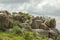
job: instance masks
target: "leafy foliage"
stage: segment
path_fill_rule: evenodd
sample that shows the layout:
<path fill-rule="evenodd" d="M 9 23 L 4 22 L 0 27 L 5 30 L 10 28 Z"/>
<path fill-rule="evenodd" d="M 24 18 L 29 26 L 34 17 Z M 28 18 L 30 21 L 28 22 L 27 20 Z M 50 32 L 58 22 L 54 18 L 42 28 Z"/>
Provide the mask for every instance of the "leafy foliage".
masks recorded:
<path fill-rule="evenodd" d="M 0 38 L 4 40 L 48 40 L 48 38 L 46 37 L 40 36 L 42 37 L 40 37 L 35 34 L 31 32 L 25 32 L 27 31 L 23 32 L 23 34 L 19 35 L 14 34 L 14 35 L 10 33 L 0 32 Z"/>
<path fill-rule="evenodd" d="M 19 12 L 19 14 L 23 16 L 27 19 L 30 19 L 31 17 L 32 16 L 27 13 Z"/>

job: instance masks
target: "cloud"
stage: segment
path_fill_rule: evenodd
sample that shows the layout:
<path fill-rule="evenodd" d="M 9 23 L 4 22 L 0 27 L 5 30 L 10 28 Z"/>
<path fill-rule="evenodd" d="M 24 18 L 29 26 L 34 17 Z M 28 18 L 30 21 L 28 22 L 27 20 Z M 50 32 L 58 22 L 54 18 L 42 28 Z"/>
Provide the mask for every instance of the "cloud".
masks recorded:
<path fill-rule="evenodd" d="M 31 5 L 28 11 L 32 13 L 38 14 L 39 16 L 39 14 L 46 15 L 46 14 L 49 15 L 60 16 L 60 5 L 58 4 L 60 4 L 59 0 L 58 1 L 56 0 L 46 0 L 44 1 L 40 2 L 42 3 L 36 3 L 38 4 Z M 33 3 L 34 3 L 34 2 L 33 1 Z"/>
<path fill-rule="evenodd" d="M 57 21 L 57 25 L 58 27 L 56 28 L 60 28 L 59 25 L 60 27 L 60 0 L 0 0 L 0 10 L 6 10 L 13 11 L 17 11 L 28 12 L 30 14 L 37 16 L 37 15 L 40 16 L 40 15 L 44 16 L 48 16 L 55 17 Z"/>
<path fill-rule="evenodd" d="M 60 17 L 59 16 L 54 18 L 56 18 L 56 27 L 59 31 L 60 29 Z"/>
<path fill-rule="evenodd" d="M 32 14 L 41 15 L 46 15 L 47 13 L 47 15 L 60 16 L 60 0 L 7 0 L 3 1 L 5 0 L 0 0 L 0 6 L 1 4 L 0 9 L 6 9 L 12 11 L 24 11 L 28 12 Z M 9 5 L 9 3 L 10 3 L 10 4 Z M 2 7 L 2 5 L 3 5 L 3 6 Z"/>
<path fill-rule="evenodd" d="M 0 3 L 20 3 L 29 2 L 29 0 L 0 0 Z"/>
<path fill-rule="evenodd" d="M 5 10 L 12 11 L 10 10 L 14 11 L 17 10 L 18 5 L 16 4 L 11 4 L 13 5 L 9 4 L 0 4 L 0 10 Z M 16 6 L 17 6 L 17 7 L 16 8 Z"/>

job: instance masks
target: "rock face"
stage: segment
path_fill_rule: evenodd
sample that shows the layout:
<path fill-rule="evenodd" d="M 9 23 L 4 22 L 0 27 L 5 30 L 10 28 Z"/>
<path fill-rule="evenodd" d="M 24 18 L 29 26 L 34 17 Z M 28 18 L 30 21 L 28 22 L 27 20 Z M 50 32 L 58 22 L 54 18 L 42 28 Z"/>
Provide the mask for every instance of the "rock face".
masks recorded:
<path fill-rule="evenodd" d="M 42 22 L 39 17 L 35 17 L 37 18 L 34 18 L 30 21 L 32 21 L 31 24 L 32 29 L 39 29 L 39 27 Z"/>
<path fill-rule="evenodd" d="M 59 35 L 59 31 L 58 30 L 53 28 L 54 29 L 50 29 L 49 32 L 49 38 L 53 38 L 51 39 L 56 40 Z"/>
<path fill-rule="evenodd" d="M 43 24 L 41 20 L 34 20 L 36 21 L 32 21 L 31 27 L 33 28 L 31 29 L 48 29 L 47 25 L 44 24 L 44 22 Z"/>
<path fill-rule="evenodd" d="M 32 30 L 31 26 L 27 23 L 22 23 L 17 25 L 19 26 L 19 27 L 23 29 L 23 28 L 27 30 L 28 31 L 32 31 Z"/>
<path fill-rule="evenodd" d="M 50 28 L 55 28 L 56 26 L 56 22 L 55 18 L 51 18 L 53 19 L 50 19 L 46 21 L 45 22 L 46 25 Z"/>
<path fill-rule="evenodd" d="M 35 22 L 37 21 L 32 21 L 31 27 L 33 28 L 31 29 L 39 29 L 39 25 L 40 23 Z"/>
<path fill-rule="evenodd" d="M 37 35 L 43 35 L 47 37 L 48 37 L 49 33 L 48 35 L 48 30 L 38 29 L 32 29 L 32 31 L 36 32 Z"/>
<path fill-rule="evenodd" d="M 0 13 L 4 14 L 5 15 L 10 15 L 10 13 L 6 10 L 2 10 L 4 11 L 0 11 Z"/>
<path fill-rule="evenodd" d="M 40 26 L 40 29 L 42 24 L 43 26 L 41 27 L 45 26 L 43 27 L 55 28 L 56 26 L 56 22 L 55 18 L 51 18 L 46 20 L 44 17 L 37 17 L 32 19 L 32 23 L 31 24 L 33 28 L 34 26 L 33 30 L 34 28 L 37 29 L 38 27 L 38 30 Z"/>
<path fill-rule="evenodd" d="M 55 18 L 48 18 L 48 19 L 45 19 L 44 17 L 35 17 L 35 18 L 33 18 L 31 23 L 31 27 L 32 29 L 37 29 L 33 31 L 36 31 L 38 34 L 41 34 L 42 33 L 42 34 L 45 34 L 46 36 L 48 35 L 49 38 L 52 38 L 53 40 L 56 40 L 57 39 L 57 37 L 59 34 L 58 30 L 56 29 L 56 21 Z M 39 30 L 37 30 L 38 28 Z M 42 30 L 40 30 L 41 28 Z M 46 35 L 46 34 L 48 34 Z M 52 30 L 52 31 L 51 30 Z"/>
<path fill-rule="evenodd" d="M 8 18 L 9 20 L 8 16 L 4 15 L 5 14 L 0 14 L 0 29 L 4 28 L 2 29 L 8 28 L 9 22 Z"/>

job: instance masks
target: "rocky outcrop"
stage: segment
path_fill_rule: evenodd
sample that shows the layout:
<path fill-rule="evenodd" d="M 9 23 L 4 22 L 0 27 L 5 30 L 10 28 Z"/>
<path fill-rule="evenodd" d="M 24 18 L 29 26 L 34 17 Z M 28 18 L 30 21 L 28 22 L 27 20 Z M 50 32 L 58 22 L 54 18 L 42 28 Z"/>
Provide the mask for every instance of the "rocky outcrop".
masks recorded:
<path fill-rule="evenodd" d="M 49 28 L 55 28 L 56 26 L 56 22 L 55 18 L 52 18 L 47 20 L 44 22 Z"/>
<path fill-rule="evenodd" d="M 28 20 L 22 15 L 16 13 L 11 15 L 8 11 L 4 10 L 6 11 L 0 11 L 0 31 L 2 29 L 6 29 L 4 30 L 8 29 L 10 24 L 9 23 L 9 19 L 11 19 L 19 21 L 20 22 L 16 25 L 18 26 L 22 29 L 23 28 L 27 30 L 28 32 L 28 30 L 31 31 L 37 32 L 35 33 L 41 35 L 46 35 L 48 37 L 54 39 L 52 40 L 56 40 L 58 35 L 59 35 L 59 32 L 56 28 L 56 22 L 55 18 L 49 18 L 51 17 L 46 18 L 41 16 L 42 17 L 36 16 L 38 17 L 33 17 L 29 20 Z"/>
<path fill-rule="evenodd" d="M 7 29 L 9 24 L 9 20 L 8 16 L 4 15 L 5 14 L 0 14 L 0 29 L 5 29 L 6 31 L 6 27 Z"/>
<path fill-rule="evenodd" d="M 55 28 L 56 26 L 56 22 L 55 18 L 50 18 L 46 19 L 43 17 L 37 17 L 32 19 L 32 23 L 31 23 L 33 30 L 35 28 L 35 29 L 39 29 L 39 26 L 41 29 L 41 25 L 43 25 L 42 28 L 44 25 L 44 29 L 46 27 L 51 28 Z M 34 27 L 34 28 L 33 28 L 33 27 Z"/>
<path fill-rule="evenodd" d="M 46 29 L 47 31 L 48 27 L 48 26 L 41 22 L 43 21 L 39 20 L 34 20 L 36 21 L 32 21 L 31 25 L 32 29 Z"/>
<path fill-rule="evenodd" d="M 42 33 L 42 34 L 45 34 L 46 36 L 48 35 L 49 38 L 52 38 L 53 40 L 56 40 L 57 39 L 57 37 L 59 34 L 58 30 L 56 29 L 56 21 L 55 18 L 51 18 L 50 17 L 46 19 L 44 17 L 38 17 L 39 16 L 35 17 L 35 18 L 31 19 L 31 28 L 34 29 L 34 31 L 36 31 L 38 34 L 41 34 Z M 37 30 L 38 28 L 39 30 Z M 53 30 L 51 31 L 51 30 Z M 36 30 L 35 30 L 36 29 Z M 42 30 L 41 30 L 42 29 Z M 53 31 L 53 32 L 52 32 Z M 43 32 L 43 33 L 42 32 Z M 47 34 L 47 35 L 46 35 Z"/>
<path fill-rule="evenodd" d="M 25 29 L 28 31 L 32 31 L 32 30 L 31 26 L 27 23 L 22 23 L 17 25 L 22 29 L 24 28 Z"/>
<path fill-rule="evenodd" d="M 38 36 L 43 35 L 47 37 L 48 37 L 49 33 L 48 35 L 48 30 L 38 29 L 32 29 L 32 31 L 36 32 L 36 33 Z"/>
<path fill-rule="evenodd" d="M 9 15 L 11 14 L 6 10 L 1 10 L 0 13 L 1 15 L 1 13 L 8 16 Z"/>
<path fill-rule="evenodd" d="M 56 40 L 59 35 L 60 35 L 58 30 L 53 28 L 49 30 L 49 36 L 47 37 L 54 39 L 52 40 Z"/>
<path fill-rule="evenodd" d="M 56 28 L 56 22 L 55 18 L 50 18 L 46 19 L 43 17 L 36 17 L 32 18 L 30 21 L 29 19 L 27 23 L 31 25 L 29 26 L 33 29 L 31 30 L 37 33 L 35 34 L 44 35 L 48 37 L 54 39 L 52 40 L 56 40 L 59 35 L 59 33 L 57 29 Z M 21 27 L 23 27 L 22 25 Z"/>

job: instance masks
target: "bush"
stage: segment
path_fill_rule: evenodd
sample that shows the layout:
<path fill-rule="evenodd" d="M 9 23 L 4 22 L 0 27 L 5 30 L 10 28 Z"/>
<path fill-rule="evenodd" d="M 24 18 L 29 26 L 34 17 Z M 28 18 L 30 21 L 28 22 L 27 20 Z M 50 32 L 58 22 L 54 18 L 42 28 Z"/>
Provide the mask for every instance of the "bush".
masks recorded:
<path fill-rule="evenodd" d="M 31 40 L 35 39 L 33 34 L 31 33 L 33 32 L 29 32 L 25 31 L 23 35 L 24 39 L 27 40 Z"/>
<path fill-rule="evenodd" d="M 9 19 L 9 27 L 12 28 L 18 25 L 19 23 L 19 21 L 13 19 Z"/>
<path fill-rule="evenodd" d="M 12 28 L 7 31 L 8 33 L 15 34 L 21 34 L 22 33 L 21 29 L 17 26 L 16 26 Z"/>
<path fill-rule="evenodd" d="M 58 39 L 56 40 L 60 40 L 60 36 L 56 38 Z"/>
<path fill-rule="evenodd" d="M 29 20 L 31 17 L 32 16 L 27 13 L 19 12 L 19 14 L 25 17 L 25 18 Z"/>

